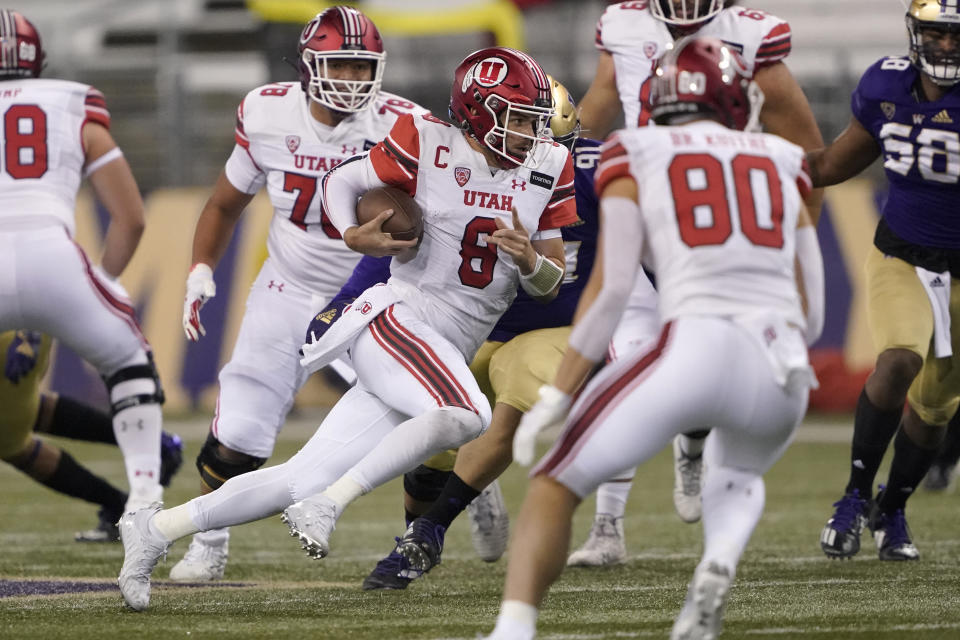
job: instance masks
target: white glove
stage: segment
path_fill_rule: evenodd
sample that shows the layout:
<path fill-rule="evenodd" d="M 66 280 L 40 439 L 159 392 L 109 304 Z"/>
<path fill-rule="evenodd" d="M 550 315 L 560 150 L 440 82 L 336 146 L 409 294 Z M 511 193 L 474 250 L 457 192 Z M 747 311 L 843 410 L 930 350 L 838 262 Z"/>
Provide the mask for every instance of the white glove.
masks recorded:
<path fill-rule="evenodd" d="M 186 284 L 186 294 L 184 302 L 182 323 L 186 336 L 190 341 L 196 342 L 200 336 L 205 335 L 205 330 L 200 321 L 199 312 L 202 307 L 208 300 L 216 295 L 216 286 L 214 281 L 211 267 L 203 263 L 196 263 L 189 273 Z"/>
<path fill-rule="evenodd" d="M 566 417 L 572 401 L 571 396 L 550 385 L 540 386 L 538 402 L 524 414 L 513 440 L 513 459 L 522 466 L 529 466 L 533 462 L 535 454 L 535 442 L 538 433 L 548 427 L 562 423 Z"/>

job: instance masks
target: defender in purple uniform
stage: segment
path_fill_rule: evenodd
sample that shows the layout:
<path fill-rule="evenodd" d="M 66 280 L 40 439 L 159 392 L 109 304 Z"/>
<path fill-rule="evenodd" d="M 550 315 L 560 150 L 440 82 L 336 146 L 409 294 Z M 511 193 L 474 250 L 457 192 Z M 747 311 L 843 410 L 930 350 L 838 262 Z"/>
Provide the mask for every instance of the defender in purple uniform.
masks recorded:
<path fill-rule="evenodd" d="M 960 200 L 960 12 L 958 0 L 913 0 L 905 17 L 910 37 L 910 56 L 883 58 L 866 71 L 852 97 L 853 118 L 845 131 L 830 146 L 807 155 L 815 187 L 836 184 L 858 174 L 882 154 L 890 191 L 867 263 L 870 326 L 879 356 L 857 404 L 849 481 L 820 537 L 821 548 L 829 558 L 850 558 L 859 551 L 861 530 L 868 525 L 873 533 L 881 560 L 915 560 L 919 558 L 904 516 L 905 503 L 927 472 L 950 420 L 960 404 L 960 370 L 956 355 L 960 348 Z M 872 484 L 890 440 L 894 438 L 894 458 L 886 487 L 872 500 Z"/>
<path fill-rule="evenodd" d="M 445 530 L 465 508 L 470 515 L 473 544 L 480 558 L 493 563 L 505 551 L 508 535 L 508 518 L 497 478 L 512 462 L 512 437 L 522 415 L 536 401 L 539 387 L 552 379 L 564 350 L 577 304 L 593 265 L 598 224 L 597 199 L 592 180 L 599 154 L 600 142 L 578 137 L 580 128 L 575 106 L 565 87 L 552 79 L 554 107 L 557 113 L 550 124 L 555 141 L 572 148 L 575 168 L 575 193 L 579 223 L 561 229 L 566 253 L 566 275 L 556 298 L 546 305 L 538 302 L 520 289 L 510 308 L 500 319 L 470 365 L 472 371 L 494 407 L 492 424 L 484 435 L 455 451 L 441 453 L 404 476 L 406 522 L 409 528 L 395 549 L 380 561 L 363 583 L 363 589 L 404 589 L 413 580 L 439 562 Z M 316 316 L 308 329 L 307 342 L 318 339 L 352 300 L 370 286 L 388 279 L 390 258 L 364 257 L 330 305 Z M 405 555 L 416 555 L 412 562 Z"/>

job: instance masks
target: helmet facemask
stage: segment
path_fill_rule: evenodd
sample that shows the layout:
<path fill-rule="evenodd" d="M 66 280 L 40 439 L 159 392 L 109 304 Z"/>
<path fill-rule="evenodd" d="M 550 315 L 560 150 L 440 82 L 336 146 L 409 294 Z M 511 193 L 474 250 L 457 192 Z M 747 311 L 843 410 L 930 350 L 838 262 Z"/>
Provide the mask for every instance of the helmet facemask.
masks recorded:
<path fill-rule="evenodd" d="M 960 81 L 960 22 L 947 23 L 922 21 L 908 14 L 906 19 L 910 40 L 910 59 L 917 68 L 926 75 L 936 84 L 942 86 L 951 86 Z M 945 48 L 942 42 L 953 38 L 953 49 Z"/>
<path fill-rule="evenodd" d="M 493 117 L 494 125 L 481 141 L 487 148 L 513 165 L 528 167 L 535 166 L 534 154 L 537 147 L 542 142 L 552 143 L 549 133 L 548 123 L 554 115 L 553 107 L 543 105 L 539 99 L 535 105 L 527 105 L 506 100 L 496 94 L 489 94 L 483 103 L 483 108 Z M 533 119 L 533 135 L 508 128 L 512 118 L 519 116 Z M 518 138 L 531 141 L 530 147 L 522 154 L 512 153 L 508 146 L 508 136 L 514 139 Z"/>
<path fill-rule="evenodd" d="M 672 26 L 679 27 L 688 27 L 701 24 L 711 19 L 721 11 L 725 5 L 724 0 L 650 0 L 650 10 L 654 17 Z"/>
<path fill-rule="evenodd" d="M 346 50 L 318 51 L 311 49 L 304 49 L 301 56 L 301 61 L 308 69 L 310 78 L 306 90 L 311 99 L 330 110 L 346 113 L 354 113 L 362 111 L 370 106 L 376 98 L 381 88 L 386 53 L 361 50 Z M 360 61 L 368 61 L 371 66 L 371 78 L 364 80 L 330 78 L 329 64 L 334 60 L 351 62 Z"/>

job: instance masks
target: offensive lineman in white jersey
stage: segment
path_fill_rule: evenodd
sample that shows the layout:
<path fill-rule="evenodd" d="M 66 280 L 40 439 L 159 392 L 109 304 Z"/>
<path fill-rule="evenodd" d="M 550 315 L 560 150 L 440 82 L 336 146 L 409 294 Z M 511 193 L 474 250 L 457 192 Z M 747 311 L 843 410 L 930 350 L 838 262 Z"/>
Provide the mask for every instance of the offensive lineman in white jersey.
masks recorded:
<path fill-rule="evenodd" d="M 232 357 L 219 374 L 220 392 L 208 438 L 197 459 L 202 495 L 215 490 L 230 478 L 259 468 L 271 454 L 284 420 L 309 374 L 297 363 L 306 325 L 347 280 L 360 256 L 347 247 L 321 204 L 320 181 L 330 169 L 352 156 L 369 149 L 389 132 L 399 114 L 427 112 L 413 103 L 380 90 L 386 55 L 379 33 L 370 19 L 355 9 L 337 5 L 317 15 L 304 27 L 298 44 L 300 83 L 272 83 L 250 91 L 237 109 L 236 145 L 198 221 L 193 248 L 193 267 L 188 278 L 183 320 L 187 337 L 195 342 L 204 332 L 198 311 L 215 292 L 212 271 L 226 250 L 238 219 L 254 195 L 265 185 L 274 209 L 268 239 L 269 255 L 253 285 Z M 172 568 L 169 578 L 181 581 L 222 579 L 228 555 L 229 530 L 220 529 L 196 535 L 183 559 Z"/>
<path fill-rule="evenodd" d="M 608 134 L 622 111 L 626 128 L 650 125 L 649 95 L 654 64 L 678 37 L 693 34 L 721 39 L 739 52 L 766 97 L 758 118 L 765 131 L 776 134 L 809 150 L 824 146 L 813 115 L 803 93 L 784 62 L 792 47 L 789 23 L 764 11 L 736 6 L 732 0 L 638 0 L 610 5 L 597 24 L 596 45 L 600 52 L 595 78 L 581 102 L 581 123 L 590 136 L 601 139 Z M 626 560 L 622 520 L 634 473 L 630 470 L 598 488 L 595 520 L 587 542 L 568 558 L 571 565 L 604 565 Z M 709 425 L 696 426 L 701 430 L 679 435 L 673 445 L 675 479 L 673 499 L 677 513 L 684 522 L 697 522 L 700 517 L 700 490 L 702 479 L 702 450 Z M 639 278 L 624 318 L 615 336 L 611 356 L 622 355 L 633 346 L 654 338 L 648 328 L 655 323 L 656 298 L 647 285 Z M 820 212 L 821 192 L 815 189 L 804 199 L 815 224 Z"/>
<path fill-rule="evenodd" d="M 565 257 L 560 227 L 576 222 L 573 167 L 568 150 L 550 139 L 544 129 L 553 113 L 550 84 L 541 67 L 525 53 L 495 46 L 469 55 L 456 69 L 451 98 L 451 115 L 459 127 L 429 115 L 400 117 L 388 136 L 366 155 L 353 158 L 329 173 L 324 181 L 324 208 L 349 247 L 361 253 L 394 256 L 389 282 L 366 290 L 319 341 L 304 345 L 303 365 L 312 371 L 328 363 L 349 347 L 359 380 L 332 409 L 309 442 L 287 463 L 234 477 L 216 491 L 164 512 L 158 504 L 123 517 L 120 527 L 126 555 L 119 582 L 125 601 L 138 611 L 149 604 L 151 570 L 173 540 L 199 531 L 257 520 L 285 509 L 283 518 L 313 557 L 325 557 L 336 521 L 350 502 L 439 452 L 456 447 L 480 435 L 490 422 L 491 409 L 467 364 L 514 297 L 519 284 L 533 297 L 547 300 L 554 296 L 563 278 Z M 360 226 L 354 214 L 358 197 L 369 189 L 390 185 L 411 194 L 424 212 L 423 240 L 397 241 L 380 229 L 391 210 Z"/>
<path fill-rule="evenodd" d="M 69 81 L 38 78 L 45 63 L 39 32 L 21 13 L 0 9 L 0 112 L 5 113 L 0 138 L 5 151 L 0 181 L 0 330 L 35 329 L 60 339 L 96 368 L 107 384 L 116 438 L 123 454 L 130 491 L 125 508 L 134 510 L 163 498 L 159 477 L 163 393 L 150 348 L 140 329 L 131 300 L 116 278 L 124 271 L 138 244 L 144 228 L 143 202 L 131 170 L 109 132 L 110 118 L 103 94 L 91 86 Z M 76 196 L 82 177 L 88 177 L 96 195 L 111 218 L 99 266 L 94 264 L 74 241 Z"/>
<path fill-rule="evenodd" d="M 492 639 L 528 640 L 535 637 L 537 610 L 550 584 L 562 572 L 573 512 L 581 500 L 612 474 L 649 459 L 692 424 L 712 423 L 714 434 L 705 452 L 710 468 L 703 491 L 705 551 L 692 580 L 685 605 L 673 626 L 672 639 L 716 638 L 727 593 L 741 555 L 761 515 L 764 501 L 763 473 L 780 457 L 804 414 L 810 386 L 815 383 L 804 342 L 817 338 L 823 322 L 823 269 L 815 232 L 801 198 L 811 185 L 801 148 L 771 134 L 738 132 L 754 119 L 762 95 L 736 51 L 715 38 L 681 40 L 660 62 L 652 91 L 653 116 L 661 126 L 619 131 L 605 143 L 595 182 L 601 198 L 601 239 L 595 271 L 578 307 L 578 316 L 554 386 L 542 387 L 539 401 L 525 416 L 513 444 L 517 461 L 533 461 L 533 434 L 548 425 L 565 421 L 566 430 L 536 468 L 513 536 L 503 604 Z M 656 343 L 601 370 L 573 403 L 572 396 L 603 356 L 642 260 L 658 275 L 662 329 Z M 803 287 L 797 285 L 795 261 L 801 266 Z"/>

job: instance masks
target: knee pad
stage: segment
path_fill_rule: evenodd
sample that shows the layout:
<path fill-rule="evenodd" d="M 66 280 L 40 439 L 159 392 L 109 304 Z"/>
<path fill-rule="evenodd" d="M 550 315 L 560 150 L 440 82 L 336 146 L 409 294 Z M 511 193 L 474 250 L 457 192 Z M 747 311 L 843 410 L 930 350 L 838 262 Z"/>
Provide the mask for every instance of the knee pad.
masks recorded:
<path fill-rule="evenodd" d="M 469 410 L 457 407 L 443 407 L 438 410 L 442 416 L 450 438 L 449 443 L 443 448 L 450 449 L 457 448 L 463 444 L 480 436 L 489 425 L 489 418 L 486 422 L 479 414 Z"/>
<path fill-rule="evenodd" d="M 196 459 L 196 465 L 201 477 L 201 481 L 212 490 L 216 490 L 232 477 L 238 476 L 258 469 L 266 462 L 266 458 L 260 458 L 243 454 L 244 459 L 239 461 L 225 459 L 220 452 L 219 448 L 221 444 L 211 432 Z"/>
<path fill-rule="evenodd" d="M 403 478 L 405 492 L 417 501 L 426 502 L 433 502 L 438 498 L 452 471 L 444 471 L 432 468 L 425 465 L 421 465 L 412 471 L 406 473 Z"/>
<path fill-rule="evenodd" d="M 163 404 L 165 400 L 163 389 L 160 380 L 151 352 L 147 352 L 147 363 L 124 367 L 109 376 L 104 377 L 104 381 L 108 389 L 111 405 L 112 414 L 116 415 L 125 409 L 144 404 Z"/>

